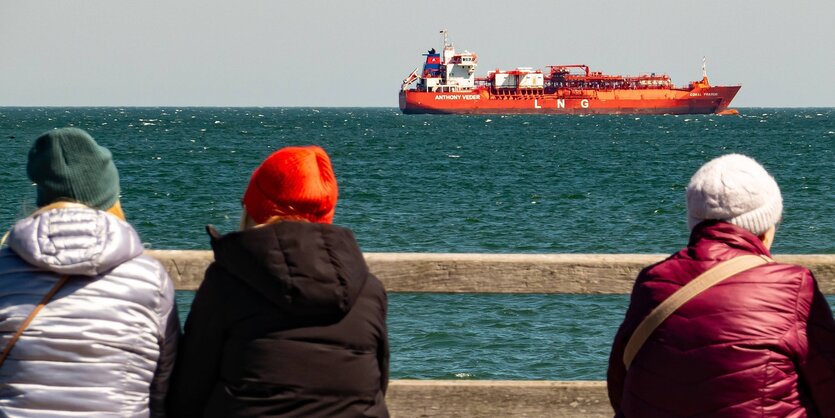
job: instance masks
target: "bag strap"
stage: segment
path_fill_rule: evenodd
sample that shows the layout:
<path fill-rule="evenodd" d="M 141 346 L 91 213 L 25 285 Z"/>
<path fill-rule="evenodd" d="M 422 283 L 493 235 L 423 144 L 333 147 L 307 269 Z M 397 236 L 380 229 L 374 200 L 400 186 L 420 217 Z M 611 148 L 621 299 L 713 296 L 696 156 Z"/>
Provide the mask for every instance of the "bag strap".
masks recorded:
<path fill-rule="evenodd" d="M 775 261 L 764 255 L 742 255 L 717 264 L 692 280 L 659 304 L 637 327 L 630 338 L 624 350 L 623 361 L 627 371 L 637 353 L 656 328 L 667 318 L 685 303 L 714 285 L 729 277 L 746 270 Z"/>
<path fill-rule="evenodd" d="M 16 333 L 7 344 L 0 356 L 0 367 L 4 362 L 9 355 L 12 349 L 22 334 L 40 311 L 52 298 L 59 289 L 65 284 L 69 277 L 63 274 L 60 278 L 43 297 L 39 303 L 19 327 Z"/>

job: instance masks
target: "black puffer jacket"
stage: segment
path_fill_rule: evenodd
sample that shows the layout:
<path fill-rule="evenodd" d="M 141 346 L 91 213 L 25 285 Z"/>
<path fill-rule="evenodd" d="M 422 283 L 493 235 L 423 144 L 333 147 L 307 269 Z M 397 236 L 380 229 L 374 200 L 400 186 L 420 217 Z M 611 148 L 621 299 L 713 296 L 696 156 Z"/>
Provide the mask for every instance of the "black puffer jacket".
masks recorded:
<path fill-rule="evenodd" d="M 295 222 L 279 223 L 221 236 L 209 227 L 216 261 L 210 266 L 193 302 L 181 343 L 169 396 L 169 412 L 175 417 L 388 417 L 384 398 L 388 379 L 389 356 L 386 323 L 387 298 L 382 284 L 369 272 L 351 230 L 331 225 Z"/>

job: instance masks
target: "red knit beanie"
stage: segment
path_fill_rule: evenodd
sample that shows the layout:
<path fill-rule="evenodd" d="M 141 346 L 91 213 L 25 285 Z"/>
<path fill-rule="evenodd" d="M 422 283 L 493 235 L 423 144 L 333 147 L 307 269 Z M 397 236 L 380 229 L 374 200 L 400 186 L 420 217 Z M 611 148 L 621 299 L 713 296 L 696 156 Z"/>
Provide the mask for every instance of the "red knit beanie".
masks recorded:
<path fill-rule="evenodd" d="M 264 223 L 274 216 L 297 216 L 316 223 L 331 223 L 333 217 L 338 195 L 337 184 L 328 155 L 319 146 L 284 147 L 270 155 L 253 173 L 243 199 L 247 214 L 258 224 Z"/>

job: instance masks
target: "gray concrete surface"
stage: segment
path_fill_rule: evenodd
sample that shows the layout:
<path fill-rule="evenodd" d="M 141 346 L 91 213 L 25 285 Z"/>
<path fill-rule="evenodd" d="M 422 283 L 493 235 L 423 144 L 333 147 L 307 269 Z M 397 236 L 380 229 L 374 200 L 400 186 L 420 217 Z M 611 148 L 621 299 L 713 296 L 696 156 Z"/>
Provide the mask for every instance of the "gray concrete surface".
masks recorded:
<path fill-rule="evenodd" d="M 573 417 L 594 418 L 613 417 L 613 411 L 609 404 L 606 392 L 605 382 L 589 381 L 457 381 L 435 380 L 397 380 L 391 382 L 386 398 L 392 416 L 396 418 L 410 417 L 465 417 L 478 418 L 511 417 L 547 417 L 564 418 Z"/>
<path fill-rule="evenodd" d="M 551 293 L 596 294 L 628 294 L 635 277 L 642 268 L 663 259 L 667 255 L 653 254 L 449 254 L 427 253 L 365 253 L 366 259 L 372 272 L 379 277 L 389 292 L 471 293 Z M 192 291 L 198 287 L 206 267 L 213 259 L 210 251 L 177 251 L 155 250 L 147 253 L 161 261 L 179 289 Z M 776 255 L 778 261 L 804 265 L 813 271 L 823 292 L 827 294 L 835 294 L 835 255 Z"/>

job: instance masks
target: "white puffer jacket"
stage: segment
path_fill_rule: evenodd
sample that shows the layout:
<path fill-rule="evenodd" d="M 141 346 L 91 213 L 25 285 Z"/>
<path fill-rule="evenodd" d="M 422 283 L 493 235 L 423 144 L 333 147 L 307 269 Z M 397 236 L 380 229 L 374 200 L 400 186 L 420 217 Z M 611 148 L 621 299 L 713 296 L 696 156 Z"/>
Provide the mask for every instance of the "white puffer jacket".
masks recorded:
<path fill-rule="evenodd" d="M 143 247 L 135 230 L 128 224 L 107 213 L 87 208 L 60 208 L 19 220 L 9 235 L 8 247 L 0 252 L 0 351 L 4 347 L 30 312 L 62 275 L 69 275 L 69 280 L 37 316 L 23 334 L 0 369 L 0 415 L 18 417 L 131 417 L 164 416 L 164 399 L 174 360 L 179 329 L 172 282 L 160 264 L 143 253 Z"/>

